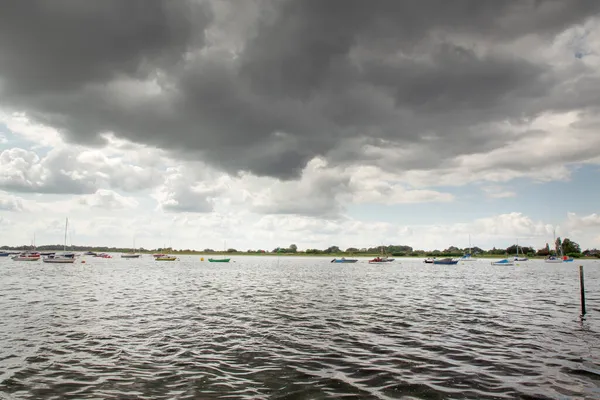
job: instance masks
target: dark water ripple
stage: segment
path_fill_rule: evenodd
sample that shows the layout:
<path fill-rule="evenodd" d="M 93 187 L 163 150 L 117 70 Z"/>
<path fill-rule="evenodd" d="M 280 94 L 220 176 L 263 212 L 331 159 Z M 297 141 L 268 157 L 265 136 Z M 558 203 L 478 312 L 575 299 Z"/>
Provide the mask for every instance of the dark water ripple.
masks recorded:
<path fill-rule="evenodd" d="M 86 264 L 55 266 L 0 260 L 0 399 L 24 398 L 29 399 L 193 399 L 197 398 L 268 399 L 380 398 L 385 399 L 600 399 L 600 262 L 585 261 L 589 317 L 580 323 L 577 265 L 550 265 L 539 262 L 513 267 L 492 267 L 488 261 L 450 267 L 426 265 L 404 259 L 401 264 L 371 266 L 367 264 L 334 265 L 323 259 L 237 258 L 235 263 L 224 265 L 201 263 L 197 257 L 183 257 L 180 262 L 156 264 L 151 260 L 88 260 Z"/>

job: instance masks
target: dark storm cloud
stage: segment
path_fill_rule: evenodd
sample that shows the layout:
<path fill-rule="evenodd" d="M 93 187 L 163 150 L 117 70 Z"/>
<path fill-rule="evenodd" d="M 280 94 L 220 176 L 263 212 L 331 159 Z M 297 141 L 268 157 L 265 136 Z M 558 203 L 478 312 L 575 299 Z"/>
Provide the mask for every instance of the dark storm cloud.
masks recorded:
<path fill-rule="evenodd" d="M 551 64 L 507 50 L 516 38 L 537 36 L 549 43 L 556 34 L 599 13 L 599 1 L 453 1 L 265 0 L 247 4 L 245 15 L 227 14 L 245 23 L 219 19 L 224 4 L 235 10 L 235 3 L 215 3 L 155 1 L 106 1 L 94 3 L 73 1 L 13 2 L 0 13 L 0 103 L 5 107 L 25 111 L 41 121 L 62 129 L 70 140 L 91 143 L 104 131 L 172 150 L 182 157 L 201 158 L 229 172 L 244 171 L 284 178 L 294 177 L 314 155 L 327 155 L 332 162 L 348 162 L 350 158 L 362 158 L 359 150 L 340 151 L 350 142 L 385 143 L 389 146 L 426 145 L 428 157 L 400 159 L 396 167 L 409 168 L 440 165 L 449 157 L 492 149 L 513 139 L 484 128 L 496 122 L 526 120 L 548 109 L 567 110 L 581 105 L 573 94 L 556 99 L 561 78 Z M 160 89 L 156 93 L 133 96 L 130 101 L 110 84 L 125 78 L 153 81 Z M 431 158 L 440 150 L 446 155 Z"/>

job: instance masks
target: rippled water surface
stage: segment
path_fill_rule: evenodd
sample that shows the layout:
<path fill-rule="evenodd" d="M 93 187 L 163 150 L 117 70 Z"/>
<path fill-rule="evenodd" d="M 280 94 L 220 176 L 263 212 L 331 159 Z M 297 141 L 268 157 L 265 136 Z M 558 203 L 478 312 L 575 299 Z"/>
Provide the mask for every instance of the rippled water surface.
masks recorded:
<path fill-rule="evenodd" d="M 227 398 L 322 399 L 326 398 L 481 399 L 600 399 L 600 264 L 594 260 L 561 265 L 534 261 L 511 267 L 491 266 L 488 260 L 450 267 L 424 264 L 417 260 L 402 260 L 389 265 L 331 264 L 328 259 L 304 258 L 235 257 L 230 265 L 201 262 L 199 256 L 186 256 L 175 262 L 156 262 L 149 256 L 136 260 L 86 258 L 86 264 L 58 265 L 0 260 L 0 398 L 192 399 Z M 578 264 L 585 264 L 588 310 L 588 320 L 580 323 Z"/>

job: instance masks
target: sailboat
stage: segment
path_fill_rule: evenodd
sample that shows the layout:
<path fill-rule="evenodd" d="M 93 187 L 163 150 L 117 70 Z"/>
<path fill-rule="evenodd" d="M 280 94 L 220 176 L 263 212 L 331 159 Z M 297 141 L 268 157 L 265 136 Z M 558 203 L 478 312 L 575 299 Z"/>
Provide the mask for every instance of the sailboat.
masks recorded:
<path fill-rule="evenodd" d="M 528 261 L 528 258 L 526 257 L 519 257 L 519 249 L 518 238 L 517 241 L 517 253 L 515 257 L 514 256 L 514 261 Z"/>
<path fill-rule="evenodd" d="M 467 254 L 463 255 L 464 256 L 460 258 L 459 261 L 477 261 L 477 259 L 471 256 L 471 242 L 470 233 L 469 236 L 469 250 Z"/>
<path fill-rule="evenodd" d="M 43 263 L 55 263 L 66 264 L 75 262 L 75 254 L 66 252 L 67 233 L 68 229 L 68 218 L 66 218 L 65 227 L 64 239 L 63 252 L 62 254 L 54 254 L 43 258 Z"/>
<path fill-rule="evenodd" d="M 130 253 L 123 253 L 121 254 L 121 258 L 130 259 L 136 258 L 140 258 L 141 254 L 136 253 L 135 250 L 135 238 L 133 242 L 132 252 Z"/>
<path fill-rule="evenodd" d="M 227 263 L 230 261 L 230 258 L 225 258 L 225 256 L 223 253 L 223 258 L 208 258 L 209 263 L 210 262 L 214 262 Z M 224 244 L 224 254 L 226 251 L 226 241 Z"/>
<path fill-rule="evenodd" d="M 556 240 L 555 229 L 553 234 L 555 246 L 555 256 L 550 256 L 544 260 L 547 263 L 561 263 L 563 262 L 562 255 L 562 249 L 556 244 Z"/>
<path fill-rule="evenodd" d="M 41 254 L 39 252 L 35 251 L 35 235 L 34 233 L 32 244 L 32 250 L 30 251 L 25 251 L 10 258 L 13 260 L 16 261 L 37 261 L 41 258 Z"/>
<path fill-rule="evenodd" d="M 392 262 L 396 259 L 387 257 L 387 252 L 384 251 L 384 246 L 380 246 L 380 251 L 381 255 L 374 258 L 368 261 L 369 264 L 383 264 L 387 263 Z"/>

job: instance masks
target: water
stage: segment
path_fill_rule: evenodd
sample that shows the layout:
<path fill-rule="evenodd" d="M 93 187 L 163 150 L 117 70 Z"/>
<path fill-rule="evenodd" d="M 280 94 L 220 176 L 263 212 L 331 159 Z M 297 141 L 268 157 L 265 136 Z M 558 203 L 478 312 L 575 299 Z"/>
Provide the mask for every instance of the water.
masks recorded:
<path fill-rule="evenodd" d="M 270 399 L 380 398 L 423 399 L 567 399 L 600 398 L 600 358 L 600 262 L 585 261 L 589 319 L 580 324 L 577 263 L 561 265 L 530 262 L 513 267 L 489 266 L 489 260 L 454 266 L 428 265 L 414 259 L 388 265 L 331 264 L 328 259 L 300 258 L 234 257 L 234 264 L 201 263 L 199 256 L 182 257 L 178 262 L 155 262 L 149 256 L 138 260 L 86 258 L 87 264 L 57 265 L 0 260 L 0 398 L 51 399 L 191 399 L 195 398 Z"/>

